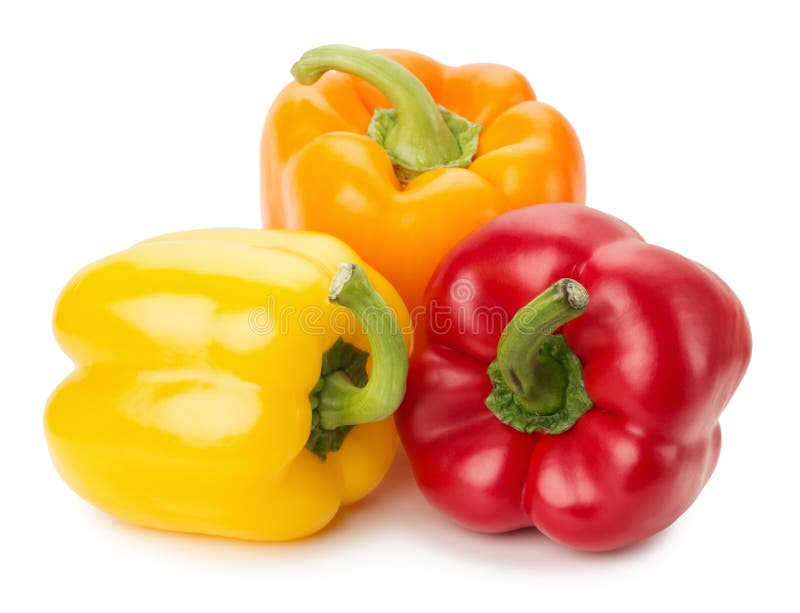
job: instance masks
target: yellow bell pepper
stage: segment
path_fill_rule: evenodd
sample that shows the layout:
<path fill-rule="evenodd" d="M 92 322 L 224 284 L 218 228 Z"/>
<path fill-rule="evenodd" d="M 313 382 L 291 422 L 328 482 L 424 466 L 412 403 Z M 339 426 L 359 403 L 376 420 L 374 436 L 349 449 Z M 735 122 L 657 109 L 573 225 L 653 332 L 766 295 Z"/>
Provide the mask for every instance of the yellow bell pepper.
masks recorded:
<path fill-rule="evenodd" d="M 255 540 L 287 540 L 308 535 L 324 527 L 342 506 L 366 497 L 388 470 L 397 446 L 391 415 L 403 398 L 411 338 L 408 314 L 397 292 L 340 240 L 318 233 L 256 230 L 205 230 L 162 236 L 88 266 L 71 280 L 58 301 L 53 322 L 58 342 L 77 367 L 50 397 L 45 416 L 46 436 L 55 466 L 67 484 L 90 503 L 125 521 L 154 528 Z"/>

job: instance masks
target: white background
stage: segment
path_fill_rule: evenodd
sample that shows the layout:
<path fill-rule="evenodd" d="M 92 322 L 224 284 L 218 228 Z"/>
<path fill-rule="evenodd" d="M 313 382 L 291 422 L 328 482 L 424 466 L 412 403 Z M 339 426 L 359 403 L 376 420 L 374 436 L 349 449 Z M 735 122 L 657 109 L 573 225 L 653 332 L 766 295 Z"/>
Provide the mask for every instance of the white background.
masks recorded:
<path fill-rule="evenodd" d="M 798 496 L 797 300 L 800 111 L 797 20 L 787 3 L 617 3 L 403 2 L 374 2 L 219 3 L 167 3 L 3 2 L 0 9 L 0 204 L 2 212 L 2 280 L 0 353 L 2 372 L 0 551 L 4 564 L 0 610 L 185 610 L 189 611 L 400 610 L 440 607 L 500 611 L 696 610 L 725 604 L 776 611 L 797 610 Z M 262 545 L 157 533 L 124 525 L 89 507 L 62 483 L 50 464 L 41 426 L 43 402 L 71 366 L 52 340 L 49 318 L 56 296 L 66 280 L 84 264 L 152 235 L 186 228 L 259 225 L 258 160 L 260 130 L 270 102 L 289 78 L 289 66 L 305 49 L 332 41 L 368 47 L 408 47 L 453 64 L 486 60 L 513 65 L 528 76 L 540 99 L 555 105 L 571 120 L 582 141 L 587 161 L 589 204 L 626 219 L 649 239 L 703 262 L 727 280 L 747 307 L 755 340 L 751 368 L 722 418 L 724 443 L 718 469 L 696 503 L 674 526 L 643 544 L 608 556 L 571 552 L 530 531 L 495 538 L 462 531 L 432 510 L 414 489 L 406 462 L 400 459 L 380 489 L 316 537 L 292 544 Z"/>

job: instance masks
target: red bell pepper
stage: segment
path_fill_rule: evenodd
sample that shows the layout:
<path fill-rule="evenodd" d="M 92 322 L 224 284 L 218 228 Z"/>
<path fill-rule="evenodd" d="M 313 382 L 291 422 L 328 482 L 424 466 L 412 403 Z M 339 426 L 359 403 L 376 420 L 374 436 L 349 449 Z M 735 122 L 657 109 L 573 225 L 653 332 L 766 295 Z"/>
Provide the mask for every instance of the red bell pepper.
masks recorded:
<path fill-rule="evenodd" d="M 406 397 L 395 419 L 419 486 L 434 505 L 466 527 L 487 532 L 504 532 L 532 525 L 554 540 L 582 550 L 612 550 L 641 540 L 667 527 L 692 504 L 716 465 L 720 448 L 719 416 L 745 373 L 751 350 L 750 331 L 743 307 L 728 286 L 708 269 L 673 252 L 645 243 L 637 232 L 618 219 L 593 209 L 552 203 L 506 213 L 475 232 L 445 258 L 426 289 L 427 325 L 412 361 Z"/>

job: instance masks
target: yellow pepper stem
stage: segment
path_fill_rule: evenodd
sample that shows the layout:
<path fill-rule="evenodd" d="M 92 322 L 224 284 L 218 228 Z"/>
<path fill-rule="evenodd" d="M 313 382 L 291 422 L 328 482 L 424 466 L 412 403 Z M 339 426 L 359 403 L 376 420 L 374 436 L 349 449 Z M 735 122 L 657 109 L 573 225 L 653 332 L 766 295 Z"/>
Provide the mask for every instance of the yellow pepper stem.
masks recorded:
<path fill-rule="evenodd" d="M 394 164 L 401 181 L 406 182 L 418 174 L 435 168 L 468 166 L 477 151 L 479 126 L 437 105 L 421 81 L 401 65 L 381 55 L 347 45 L 325 45 L 306 52 L 292 68 L 292 74 L 299 83 L 306 85 L 314 84 L 327 70 L 335 70 L 355 75 L 375 86 L 389 99 L 394 109 L 376 109 L 367 134 L 381 144 Z"/>
<path fill-rule="evenodd" d="M 370 284 L 362 268 L 353 264 L 342 264 L 332 283 L 329 298 L 331 302 L 345 307 L 352 311 L 369 339 L 372 362 L 371 372 L 367 383 L 362 387 L 357 387 L 341 369 L 324 376 L 318 398 L 320 425 L 326 430 L 378 421 L 390 416 L 399 406 L 404 396 L 408 366 L 408 357 L 399 324 L 392 310 Z"/>

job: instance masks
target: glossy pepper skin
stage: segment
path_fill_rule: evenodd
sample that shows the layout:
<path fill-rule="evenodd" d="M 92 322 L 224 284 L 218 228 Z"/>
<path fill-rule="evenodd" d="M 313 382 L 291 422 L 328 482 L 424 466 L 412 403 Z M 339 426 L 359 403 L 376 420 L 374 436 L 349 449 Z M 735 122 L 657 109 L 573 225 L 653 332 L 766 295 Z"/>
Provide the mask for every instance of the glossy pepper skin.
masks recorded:
<path fill-rule="evenodd" d="M 329 451 L 324 461 L 305 447 L 312 427 L 311 392 L 320 381 L 323 355 L 340 338 L 367 352 L 374 349 L 349 309 L 329 302 L 329 288 L 341 262 L 361 263 L 355 252 L 337 239 L 316 233 L 251 230 L 204 230 L 167 235 L 138 245 L 86 267 L 65 288 L 55 309 L 54 326 L 58 342 L 75 363 L 75 371 L 55 390 L 46 407 L 45 428 L 52 459 L 67 484 L 90 503 L 127 522 L 160 529 L 256 540 L 278 541 L 302 537 L 323 528 L 341 507 L 365 497 L 381 480 L 395 455 L 396 433 L 390 416 L 352 428 L 338 450 Z M 405 327 L 408 315 L 395 289 L 362 262 L 372 285 Z M 394 370 L 405 377 L 406 348 L 398 335 L 401 358 Z M 370 378 L 376 373 L 377 353 L 373 353 Z"/>
<path fill-rule="evenodd" d="M 411 365 L 407 396 L 394 419 L 420 487 L 433 504 L 462 525 L 483 532 L 503 532 L 532 525 L 552 539 L 578 549 L 600 551 L 624 547 L 666 528 L 690 506 L 714 470 L 720 448 L 719 416 L 743 376 L 750 357 L 751 337 L 743 307 L 728 286 L 708 269 L 673 252 L 646 243 L 631 227 L 611 216 L 589 208 L 550 204 L 507 213 L 482 227 L 445 258 L 426 291 L 427 305 L 439 313 L 437 321 L 431 318 Z M 495 358 L 504 324 L 490 315 L 510 317 L 562 277 L 577 280 L 589 293 L 583 314 L 563 325 L 559 330 L 583 367 L 582 378 L 592 406 L 563 433 L 523 432 L 502 422 L 486 405 L 493 388 L 486 369 Z"/>
<path fill-rule="evenodd" d="M 449 67 L 411 51 L 385 50 L 374 52 L 394 61 L 374 66 L 369 53 L 334 45 L 309 52 L 295 66 L 293 73 L 306 86 L 296 82 L 285 87 L 272 106 L 264 125 L 261 150 L 262 210 L 265 227 L 315 230 L 330 233 L 347 242 L 397 288 L 410 310 L 421 303 L 424 288 L 437 263 L 464 237 L 490 219 L 509 210 L 544 202 L 585 202 L 585 172 L 581 148 L 573 128 L 557 110 L 537 100 L 529 82 L 516 70 L 492 63 Z M 434 102 L 477 126 L 480 137 L 450 151 L 438 149 L 436 118 L 427 116 Z M 395 107 L 399 123 L 407 118 L 403 134 L 379 144 L 380 137 L 367 136 L 373 117 L 379 117 L 380 109 Z M 407 161 L 417 154 L 423 157 L 407 185 L 398 178 L 403 155 Z"/>

